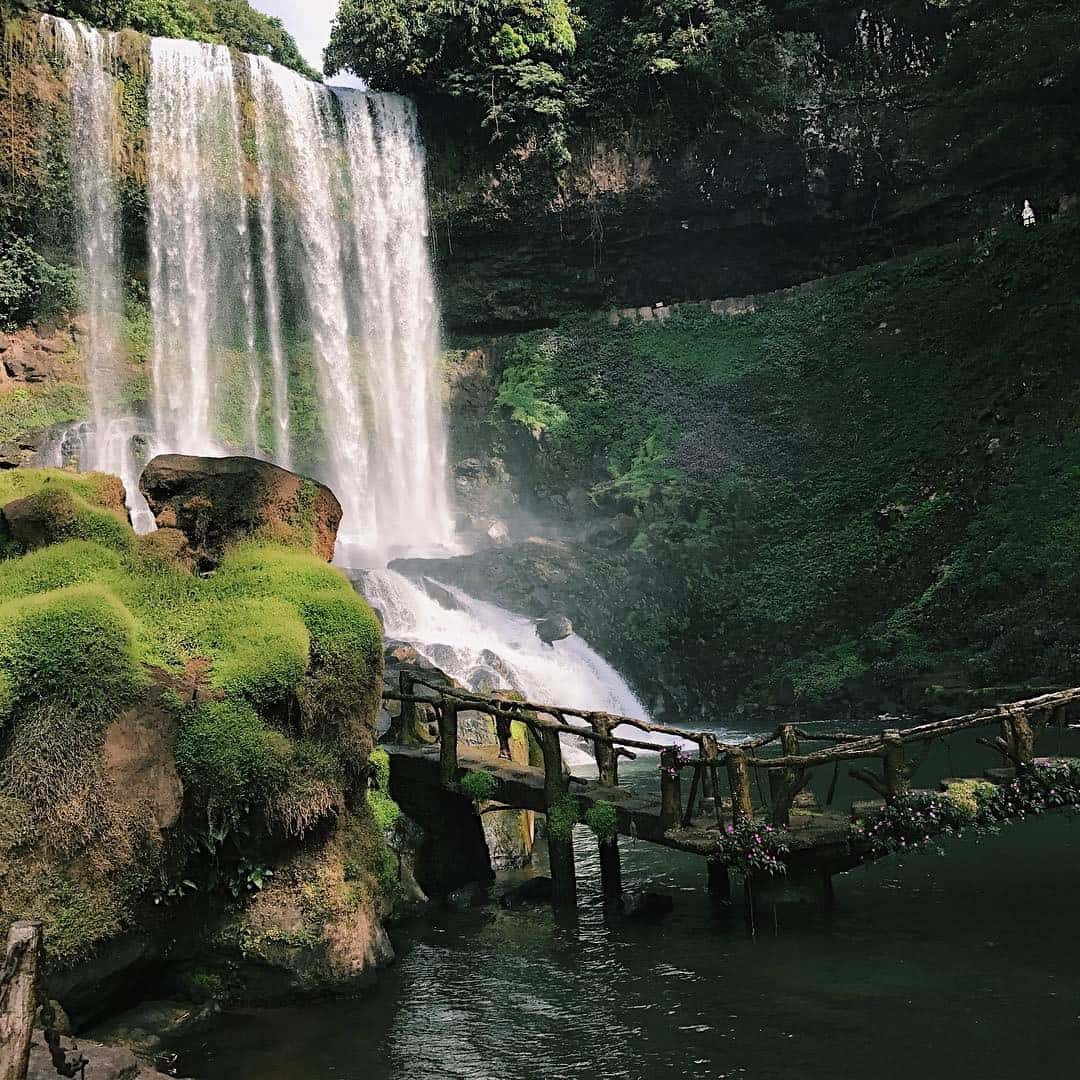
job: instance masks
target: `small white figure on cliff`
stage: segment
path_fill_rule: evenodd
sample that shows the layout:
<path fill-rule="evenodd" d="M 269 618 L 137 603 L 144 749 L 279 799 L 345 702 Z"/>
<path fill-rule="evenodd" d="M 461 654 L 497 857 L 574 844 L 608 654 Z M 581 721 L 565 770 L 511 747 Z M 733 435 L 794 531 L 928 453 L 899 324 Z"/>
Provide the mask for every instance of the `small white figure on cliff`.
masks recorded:
<path fill-rule="evenodd" d="M 1035 213 L 1029 201 L 1025 200 L 1021 216 L 1024 227 L 1027 228 L 1035 226 L 1036 222 L 1036 218 Z"/>

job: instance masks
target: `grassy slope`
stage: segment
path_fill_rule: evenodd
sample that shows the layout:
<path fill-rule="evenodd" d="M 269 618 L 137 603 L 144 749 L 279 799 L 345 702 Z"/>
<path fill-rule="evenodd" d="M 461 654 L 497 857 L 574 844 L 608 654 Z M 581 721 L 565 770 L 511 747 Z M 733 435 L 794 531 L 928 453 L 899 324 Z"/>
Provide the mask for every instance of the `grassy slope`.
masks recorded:
<path fill-rule="evenodd" d="M 1080 594 L 1080 396 L 1080 221 L 1073 217 L 1028 233 L 1016 230 L 860 270 L 751 317 L 728 321 L 693 312 L 661 325 L 613 328 L 589 321 L 520 337 L 509 354 L 501 395 L 520 421 L 544 430 L 538 482 L 553 492 L 585 481 L 602 507 L 632 512 L 638 533 L 628 557 L 646 585 L 623 615 L 629 634 L 660 649 L 682 651 L 727 697 L 767 695 L 789 681 L 806 702 L 873 695 L 954 678 L 970 686 L 1031 679 L 1080 679 L 1080 639 L 1073 617 Z"/>

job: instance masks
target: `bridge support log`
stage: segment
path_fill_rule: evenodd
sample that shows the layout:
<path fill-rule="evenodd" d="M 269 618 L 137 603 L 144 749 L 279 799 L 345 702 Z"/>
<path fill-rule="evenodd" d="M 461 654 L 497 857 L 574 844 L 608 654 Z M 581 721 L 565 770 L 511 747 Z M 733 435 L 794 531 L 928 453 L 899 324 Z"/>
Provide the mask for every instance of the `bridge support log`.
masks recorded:
<path fill-rule="evenodd" d="M 775 827 L 787 827 L 790 823 L 790 811 L 795 798 L 804 782 L 805 770 L 801 772 L 791 768 L 780 770 L 769 770 L 770 793 L 773 805 L 772 822 Z M 798 756 L 799 742 L 795 727 L 791 725 L 785 725 L 781 730 L 782 753 L 786 757 Z"/>
<path fill-rule="evenodd" d="M 552 833 L 549 813 L 547 837 L 550 869 L 552 880 L 552 901 L 555 906 L 573 906 L 576 902 L 576 877 L 572 836 L 557 836 Z M 538 730 L 544 762 L 545 804 L 549 811 L 568 795 L 568 784 L 563 769 L 562 751 L 559 732 L 548 726 L 540 726 Z"/>
<path fill-rule="evenodd" d="M 909 791 L 910 781 L 905 759 L 904 745 L 898 730 L 886 730 L 883 735 L 885 750 L 883 765 L 883 784 L 885 791 L 885 797 L 889 799 L 904 795 Z"/>
<path fill-rule="evenodd" d="M 727 769 L 731 793 L 733 823 L 738 823 L 751 819 L 753 814 L 749 766 L 742 750 L 734 749 L 727 753 Z"/>
<path fill-rule="evenodd" d="M 731 883 L 728 867 L 717 859 L 708 859 L 707 864 L 707 893 L 714 902 L 727 905 L 731 903 Z"/>
<path fill-rule="evenodd" d="M 13 924 L 8 933 L 6 955 L 0 963 L 0 1080 L 26 1080 L 32 1033 L 37 1003 L 37 985 L 42 956 L 42 926 L 39 922 L 21 921 Z"/>
<path fill-rule="evenodd" d="M 604 899 L 609 900 L 618 899 L 622 894 L 621 863 L 617 837 L 599 840 L 599 856 L 601 876 L 601 889 Z"/>
<path fill-rule="evenodd" d="M 665 830 L 672 828 L 681 823 L 682 815 L 682 803 L 680 769 L 678 759 L 680 754 L 676 748 L 670 747 L 662 751 L 660 757 L 661 785 L 661 828 Z"/>
<path fill-rule="evenodd" d="M 453 789 L 457 783 L 458 763 L 457 741 L 458 737 L 458 705 L 449 699 L 444 699 L 439 714 L 440 748 L 439 770 L 441 784 L 448 789 Z"/>

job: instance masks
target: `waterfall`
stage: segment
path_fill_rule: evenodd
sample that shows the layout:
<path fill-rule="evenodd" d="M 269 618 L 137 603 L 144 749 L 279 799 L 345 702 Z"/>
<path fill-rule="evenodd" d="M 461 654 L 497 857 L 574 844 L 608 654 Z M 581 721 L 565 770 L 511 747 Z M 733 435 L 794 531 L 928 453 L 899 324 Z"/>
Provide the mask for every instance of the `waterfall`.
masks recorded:
<path fill-rule="evenodd" d="M 139 499 L 134 449 L 212 455 L 247 452 L 317 475 L 337 493 L 344 511 L 336 562 L 362 568 L 365 590 L 383 612 L 388 637 L 404 639 L 467 685 L 513 685 L 531 696 L 639 716 L 645 711 L 610 665 L 578 639 L 547 647 L 536 638 L 531 621 L 457 592 L 448 608 L 406 578 L 381 568 L 397 552 L 445 552 L 453 548 L 445 424 L 438 386 L 440 319 L 428 248 L 424 155 L 412 102 L 394 95 L 339 90 L 312 82 L 261 57 L 238 59 L 224 46 L 158 38 L 151 41 L 148 92 L 148 265 L 152 329 L 149 421 L 113 414 L 121 389 L 121 283 L 117 198 L 110 154 L 117 135 L 110 61 L 110 37 L 54 19 L 71 72 L 81 255 L 87 279 L 91 345 L 88 362 L 94 421 L 65 427 L 42 451 L 42 458 L 59 465 L 76 456 L 122 475 L 130 496 Z M 133 517 L 141 532 L 153 525 L 145 504 Z"/>
<path fill-rule="evenodd" d="M 230 50 L 222 46 L 158 38 L 152 40 L 149 94 L 149 177 L 150 289 L 153 320 L 152 395 L 155 431 L 159 444 L 168 451 L 199 454 L 223 453 L 225 448 L 214 426 L 218 395 L 254 395 L 252 382 L 255 316 L 236 90 Z M 254 451 L 249 423 L 236 434 L 237 448 Z M 243 363 L 243 379 L 238 379 L 233 369 L 238 354 Z"/>
<path fill-rule="evenodd" d="M 82 24 L 45 15 L 43 25 L 51 30 L 68 67 L 72 117 L 72 180 L 76 213 L 75 247 L 84 281 L 86 326 L 84 360 L 93 423 L 81 426 L 76 442 L 80 467 L 118 475 L 123 481 L 134 523 L 143 530 L 153 520 L 138 488 L 139 465 L 133 453 L 133 439 L 139 431 L 138 422 L 120 412 L 124 379 L 119 364 L 122 352 L 119 331 L 123 310 L 119 215 L 114 150 L 117 127 L 112 70 L 114 35 L 100 32 Z M 71 433 L 63 432 L 52 443 L 59 447 Z"/>

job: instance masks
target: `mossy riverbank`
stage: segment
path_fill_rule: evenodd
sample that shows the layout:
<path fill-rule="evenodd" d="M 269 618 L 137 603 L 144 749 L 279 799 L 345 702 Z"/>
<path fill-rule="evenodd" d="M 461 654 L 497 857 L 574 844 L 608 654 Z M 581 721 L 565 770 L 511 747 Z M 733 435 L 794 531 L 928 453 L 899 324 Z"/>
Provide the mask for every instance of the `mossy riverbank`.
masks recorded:
<path fill-rule="evenodd" d="M 349 940 L 360 969 L 388 952 L 378 919 L 395 900 L 385 838 L 386 794 L 369 792 L 368 774 L 382 669 L 379 621 L 342 575 L 312 554 L 258 538 L 231 548 L 213 575 L 199 577 L 174 558 L 165 531 L 138 539 L 125 521 L 119 484 L 111 477 L 49 470 L 13 470 L 0 477 L 6 534 L 0 586 L 0 922 L 28 916 L 44 919 L 51 972 L 76 971 L 131 934 L 170 942 L 197 908 L 209 932 L 224 919 L 240 955 L 273 966 L 286 960 L 264 949 L 282 931 L 274 916 L 293 904 L 313 961 L 297 978 L 315 990 L 334 975 L 346 979 L 350 958 L 338 956 L 334 927 L 351 920 L 367 927 L 364 941 Z"/>

